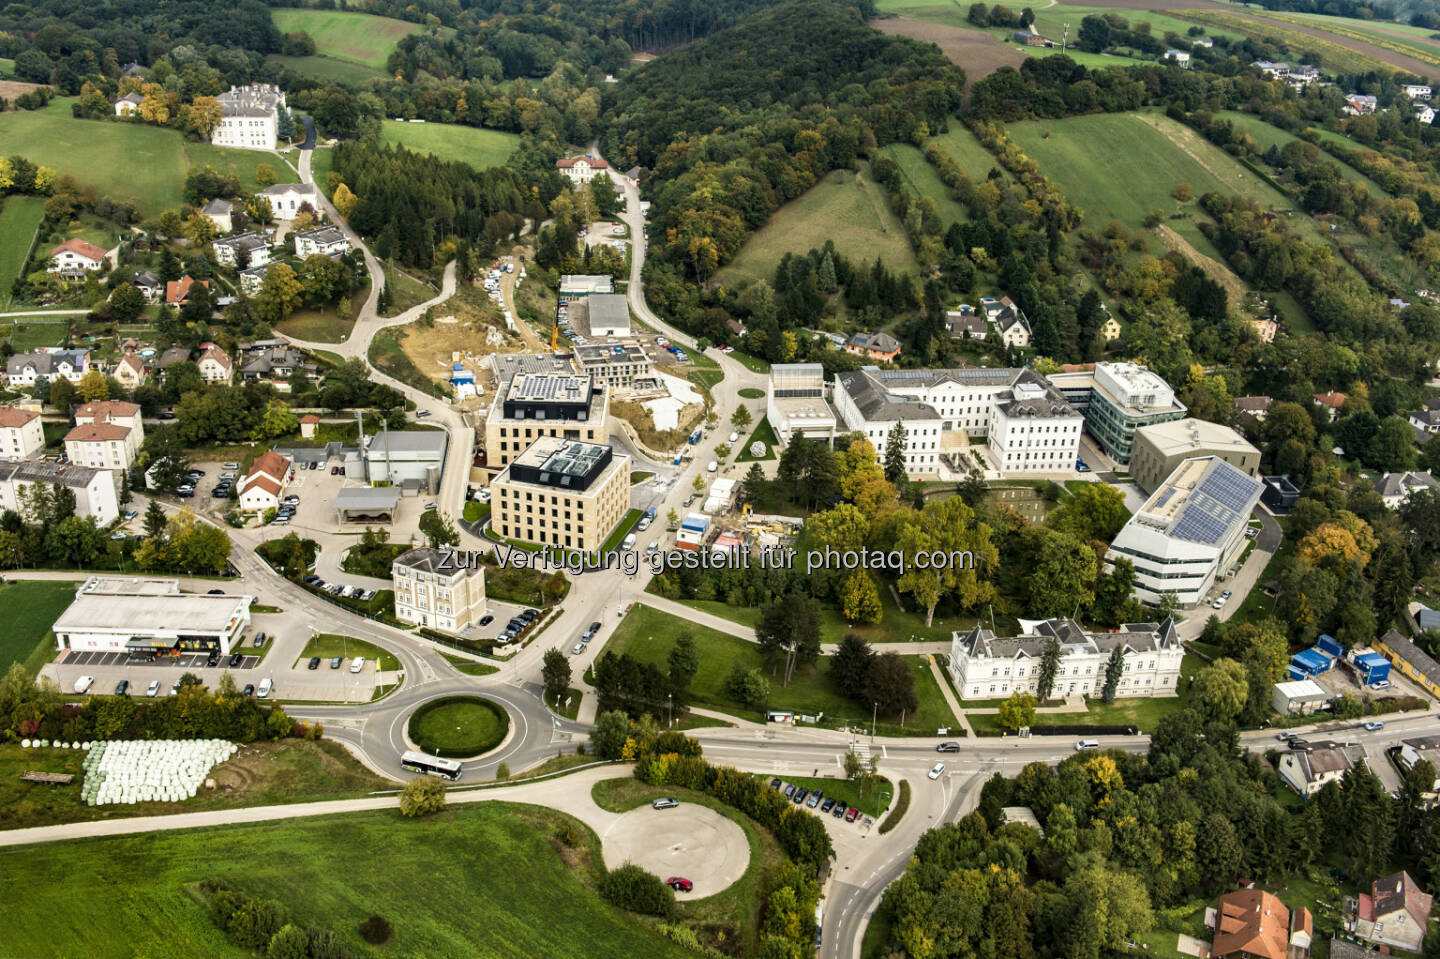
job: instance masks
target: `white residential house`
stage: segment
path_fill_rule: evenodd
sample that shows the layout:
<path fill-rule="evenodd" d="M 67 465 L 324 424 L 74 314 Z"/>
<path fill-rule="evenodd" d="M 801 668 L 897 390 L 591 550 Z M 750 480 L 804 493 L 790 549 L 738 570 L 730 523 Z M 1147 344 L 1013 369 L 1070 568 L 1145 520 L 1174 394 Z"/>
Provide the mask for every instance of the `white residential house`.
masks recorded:
<path fill-rule="evenodd" d="M 1378 97 L 1371 95 L 1350 94 L 1345 99 L 1345 105 L 1341 110 L 1348 115 L 1355 116 L 1373 114 L 1378 109 Z"/>
<path fill-rule="evenodd" d="M 295 237 L 296 255 L 302 259 L 311 255 L 337 256 L 345 253 L 351 248 L 348 240 L 340 230 L 332 226 L 325 226 L 297 233 Z"/>
<path fill-rule="evenodd" d="M 292 461 L 272 450 L 256 458 L 251 468 L 240 481 L 237 488 L 239 508 L 246 512 L 261 512 L 278 506 L 286 488 Z"/>
<path fill-rule="evenodd" d="M 222 111 L 222 119 L 210 138 L 216 146 L 268 150 L 274 149 L 277 141 L 280 111 L 286 108 L 285 94 L 275 85 L 258 84 L 235 87 L 217 97 Z"/>
<path fill-rule="evenodd" d="M 95 245 L 77 238 L 70 238 L 50 251 L 47 272 L 58 275 L 65 279 L 83 279 L 87 273 L 101 271 L 108 264 L 106 251 Z"/>
<path fill-rule="evenodd" d="M 1432 87 L 1428 85 L 1416 84 L 1404 84 L 1402 89 L 1406 96 L 1413 100 L 1429 100 L 1432 96 Z"/>
<path fill-rule="evenodd" d="M 1006 345 L 1018 348 L 1028 348 L 1031 343 L 1031 327 L 1023 311 L 1007 296 L 996 300 L 988 297 L 981 300 L 982 308 L 988 321 L 994 325 L 1001 339 Z"/>
<path fill-rule="evenodd" d="M 220 198 L 216 198 L 209 201 L 201 210 L 201 214 L 210 219 L 221 233 L 230 233 L 234 227 L 232 218 L 233 206 L 229 201 Z"/>
<path fill-rule="evenodd" d="M 610 176 L 608 163 L 603 160 L 590 155 L 567 157 L 556 161 L 556 166 L 569 180 L 575 186 L 581 186 L 588 183 L 598 175 Z"/>
<path fill-rule="evenodd" d="M 114 105 L 114 115 L 118 117 L 130 116 L 138 111 L 143 98 L 139 93 L 132 92 L 119 97 Z"/>
<path fill-rule="evenodd" d="M 48 349 L 10 356 L 6 362 L 6 373 L 8 385 L 12 388 L 32 387 L 38 378 L 44 376 L 49 382 L 62 377 L 77 385 L 90 368 L 87 350 L 72 350 Z"/>
<path fill-rule="evenodd" d="M 118 474 L 73 463 L 62 465 L 49 460 L 37 459 L 22 461 L 0 459 L 0 511 L 9 510 L 28 516 L 26 491 L 33 484 L 41 484 L 47 487 L 57 484 L 71 489 L 75 494 L 75 516 L 93 517 L 98 525 L 104 527 L 117 519 L 119 514 L 117 494 L 119 486 L 115 479 Z"/>
<path fill-rule="evenodd" d="M 45 440 L 39 412 L 19 409 L 11 406 L 2 406 L 0 410 L 0 459 L 25 460 L 44 452 Z"/>
<path fill-rule="evenodd" d="M 1053 619 L 1040 621 L 1020 620 L 1021 635 L 1001 638 L 981 626 L 952 634 L 950 668 L 962 701 L 1004 698 L 1016 692 L 1037 695 L 1040 664 L 1049 641 L 1059 642 L 1061 658 L 1050 696 L 1057 698 L 1075 695 L 1100 696 L 1103 692 L 1107 662 L 1117 646 L 1122 649 L 1124 670 L 1116 691 L 1119 697 L 1177 696 L 1184 650 L 1172 621 L 1122 625 L 1117 632 L 1088 632 L 1071 619 Z"/>
<path fill-rule="evenodd" d="M 212 244 L 217 262 L 234 269 L 243 261 L 247 267 L 263 266 L 268 264 L 271 259 L 270 247 L 263 236 L 253 231 L 249 231 L 237 235 L 215 240 Z"/>
<path fill-rule="evenodd" d="M 1340 781 L 1356 761 L 1365 755 L 1361 747 L 1349 747 L 1333 742 L 1311 743 L 1308 749 L 1286 751 L 1278 757 L 1277 770 L 1282 780 L 1301 797 L 1307 799 L 1320 791 L 1327 783 Z"/>
<path fill-rule="evenodd" d="M 1189 69 L 1191 58 L 1191 53 L 1172 48 L 1167 50 L 1164 55 L 1163 60 L 1175 63 L 1183 69 Z"/>
<path fill-rule="evenodd" d="M 257 265 L 241 270 L 238 274 L 242 291 L 246 296 L 254 296 L 258 294 L 264 279 L 269 269 L 269 265 Z"/>
<path fill-rule="evenodd" d="M 275 184 L 266 188 L 256 195 L 265 197 L 269 202 L 274 216 L 281 220 L 290 220 L 298 216 L 303 205 L 307 205 L 317 213 L 320 209 L 317 189 L 311 184 L 293 183 Z"/>
<path fill-rule="evenodd" d="M 133 390 L 143 382 L 146 376 L 146 370 L 143 362 L 135 353 L 127 353 L 118 360 L 112 375 L 126 390 Z"/>
<path fill-rule="evenodd" d="M 97 469 L 121 470 L 128 469 L 134 462 L 144 441 L 144 430 L 140 408 L 137 404 L 119 401 L 88 402 L 75 411 L 76 426 L 65 436 L 66 453 L 73 462 Z"/>
<path fill-rule="evenodd" d="M 234 369 L 234 362 L 230 356 L 218 347 L 212 345 L 202 351 L 197 364 L 202 378 L 206 383 L 226 383 L 230 382 Z"/>
<path fill-rule="evenodd" d="M 1397 509 L 1407 501 L 1414 492 L 1423 489 L 1430 489 L 1440 492 L 1440 482 L 1430 472 L 1393 472 L 1384 474 L 1374 481 L 1374 486 L 1380 497 L 1387 507 L 1393 510 Z"/>
<path fill-rule="evenodd" d="M 1435 117 L 1435 110 L 1427 104 L 1417 104 L 1414 108 L 1414 112 L 1417 122 L 1423 125 L 1431 125 Z"/>

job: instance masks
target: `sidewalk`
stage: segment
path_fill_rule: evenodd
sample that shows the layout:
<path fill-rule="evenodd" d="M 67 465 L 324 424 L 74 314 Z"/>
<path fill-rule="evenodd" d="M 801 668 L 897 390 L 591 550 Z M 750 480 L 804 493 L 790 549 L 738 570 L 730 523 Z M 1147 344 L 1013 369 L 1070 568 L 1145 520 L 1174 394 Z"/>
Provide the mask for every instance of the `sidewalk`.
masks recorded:
<path fill-rule="evenodd" d="M 930 666 L 936 682 L 950 709 L 957 722 L 965 731 L 966 736 L 972 737 L 976 734 L 970 725 L 946 678 L 942 674 L 942 668 L 932 655 L 930 659 Z"/>

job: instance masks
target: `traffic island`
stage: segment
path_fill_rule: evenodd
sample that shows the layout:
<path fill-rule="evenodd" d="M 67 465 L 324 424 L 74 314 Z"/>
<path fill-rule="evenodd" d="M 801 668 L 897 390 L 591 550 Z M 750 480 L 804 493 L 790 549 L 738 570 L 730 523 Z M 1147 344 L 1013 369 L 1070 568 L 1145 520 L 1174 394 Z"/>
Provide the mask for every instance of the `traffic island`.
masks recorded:
<path fill-rule="evenodd" d="M 505 709 L 496 703 L 478 696 L 450 696 L 434 700 L 419 707 L 409 718 L 406 729 L 407 739 L 421 752 L 440 757 L 467 760 L 477 758 L 504 744 L 510 729 L 509 716 Z"/>

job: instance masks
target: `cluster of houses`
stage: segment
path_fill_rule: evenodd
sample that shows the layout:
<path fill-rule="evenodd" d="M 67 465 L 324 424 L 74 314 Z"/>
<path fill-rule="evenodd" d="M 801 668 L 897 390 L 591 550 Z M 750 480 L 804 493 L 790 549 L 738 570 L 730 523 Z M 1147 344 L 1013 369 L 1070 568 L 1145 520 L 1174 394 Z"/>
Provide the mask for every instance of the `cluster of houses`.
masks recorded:
<path fill-rule="evenodd" d="M 1252 63 L 1267 79 L 1280 79 L 1296 89 L 1300 89 L 1312 83 L 1318 82 L 1321 76 L 1319 68 L 1311 65 L 1292 65 L 1286 62 L 1262 61 Z"/>

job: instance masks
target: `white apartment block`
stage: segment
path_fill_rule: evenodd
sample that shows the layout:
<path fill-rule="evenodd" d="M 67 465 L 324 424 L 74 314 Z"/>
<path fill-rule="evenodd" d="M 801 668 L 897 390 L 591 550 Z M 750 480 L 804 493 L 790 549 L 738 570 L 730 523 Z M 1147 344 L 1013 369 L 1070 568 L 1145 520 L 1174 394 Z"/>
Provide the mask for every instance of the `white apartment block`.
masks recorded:
<path fill-rule="evenodd" d="M 284 92 L 272 85 L 259 84 L 235 87 L 217 97 L 222 111 L 221 121 L 211 136 L 211 142 L 217 146 L 267 150 L 274 150 L 278 136 L 279 113 L 286 105 Z"/>
<path fill-rule="evenodd" d="M 7 406 L 0 408 L 0 458 L 12 460 L 26 460 L 41 453 L 46 445 L 39 413 Z"/>
<path fill-rule="evenodd" d="M 77 426 L 109 425 L 119 427 L 127 431 L 125 437 L 126 452 L 131 462 L 137 456 L 144 441 L 144 429 L 141 410 L 137 404 L 121 401 L 88 402 L 75 410 L 75 421 Z"/>
<path fill-rule="evenodd" d="M 402 554 L 393 561 L 392 570 L 396 617 L 402 621 L 455 634 L 460 633 L 483 617 L 486 611 L 485 579 L 482 564 L 468 562 L 469 555 L 466 551 L 417 548 Z"/>
<path fill-rule="evenodd" d="M 39 377 L 45 377 L 49 383 L 58 378 L 63 378 L 77 384 L 90 369 L 88 351 L 78 350 L 43 349 L 27 353 L 13 355 L 6 360 L 6 373 L 8 384 L 12 389 L 33 387 Z"/>
<path fill-rule="evenodd" d="M 1123 624 L 1117 632 L 1087 632 L 1071 619 L 1053 619 L 1041 621 L 1020 621 L 1022 635 L 1002 638 L 981 627 L 953 634 L 950 667 L 962 700 L 1004 698 L 1016 692 L 1037 695 L 1040 667 L 1045 648 L 1052 638 L 1060 643 L 1061 658 L 1050 696 L 1057 699 L 1075 695 L 1098 696 L 1103 692 L 1107 662 L 1118 645 L 1123 651 L 1124 669 L 1117 688 L 1118 697 L 1177 696 L 1183 649 L 1171 619 L 1161 623 Z"/>
<path fill-rule="evenodd" d="M 311 255 L 339 256 L 350 249 L 350 242 L 338 228 L 325 226 L 297 233 L 295 237 L 296 255 L 302 259 Z"/>
<path fill-rule="evenodd" d="M 996 401 L 988 438 L 988 448 L 992 461 L 1002 473 L 1041 472 L 1067 472 L 1073 469 L 1078 458 L 1079 442 L 1084 422 L 1083 417 L 1052 387 L 1039 376 L 1026 371 L 1010 392 L 1013 398 Z"/>
<path fill-rule="evenodd" d="M 13 461 L 0 459 L 0 511 L 11 510 L 29 518 L 25 500 L 27 488 L 36 483 L 49 487 L 57 484 L 72 489 L 76 497 L 75 516 L 93 517 L 98 525 L 105 526 L 117 519 L 119 514 L 116 482 L 111 472 L 73 463 L 62 465 L 47 460 Z"/>
<path fill-rule="evenodd" d="M 588 155 L 583 156 L 563 158 L 556 161 L 556 166 L 559 171 L 566 176 L 573 185 L 578 187 L 588 183 L 598 175 L 610 176 L 608 164 L 604 160 Z"/>

